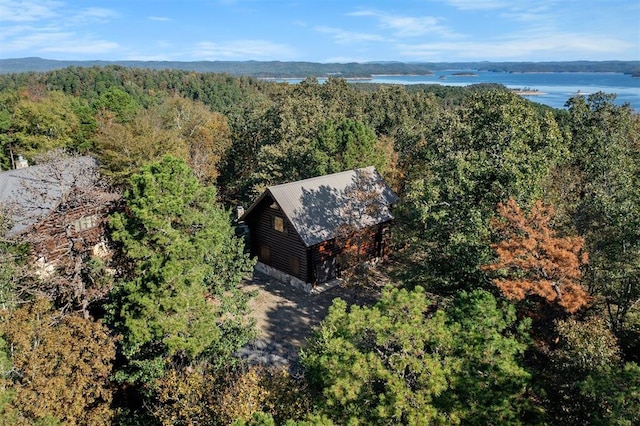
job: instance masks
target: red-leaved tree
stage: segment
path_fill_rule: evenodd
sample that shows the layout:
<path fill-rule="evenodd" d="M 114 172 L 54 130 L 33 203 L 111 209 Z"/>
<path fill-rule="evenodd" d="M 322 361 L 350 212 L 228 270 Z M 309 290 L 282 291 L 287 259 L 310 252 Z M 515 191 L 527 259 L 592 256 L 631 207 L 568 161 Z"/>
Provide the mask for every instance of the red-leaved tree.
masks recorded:
<path fill-rule="evenodd" d="M 588 304 L 591 297 L 580 284 L 581 266 L 588 261 L 587 254 L 583 251 L 584 239 L 580 237 L 559 237 L 548 225 L 555 212 L 551 206 L 545 207 L 541 201 L 537 201 L 528 215 L 519 207 L 514 199 L 510 198 L 505 204 L 499 203 L 497 209 L 499 216 L 492 221 L 492 229 L 500 235 L 504 240 L 492 246 L 497 255 L 497 260 L 493 263 L 483 266 L 484 270 L 497 271 L 500 277 L 493 279 L 494 283 L 509 300 L 521 300 L 530 295 L 538 295 L 550 303 L 556 303 L 569 313 L 575 312 Z"/>

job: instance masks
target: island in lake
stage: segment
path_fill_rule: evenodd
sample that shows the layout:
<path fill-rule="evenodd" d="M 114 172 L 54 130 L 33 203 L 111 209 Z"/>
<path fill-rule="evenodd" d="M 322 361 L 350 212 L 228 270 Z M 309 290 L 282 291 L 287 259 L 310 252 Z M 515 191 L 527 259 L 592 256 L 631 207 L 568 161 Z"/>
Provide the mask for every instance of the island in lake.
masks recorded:
<path fill-rule="evenodd" d="M 525 88 L 515 88 L 509 89 L 512 91 L 517 94 L 521 96 L 529 96 L 542 95 L 546 95 L 546 93 L 542 92 L 537 89 L 533 89 L 528 87 L 523 87 Z"/>

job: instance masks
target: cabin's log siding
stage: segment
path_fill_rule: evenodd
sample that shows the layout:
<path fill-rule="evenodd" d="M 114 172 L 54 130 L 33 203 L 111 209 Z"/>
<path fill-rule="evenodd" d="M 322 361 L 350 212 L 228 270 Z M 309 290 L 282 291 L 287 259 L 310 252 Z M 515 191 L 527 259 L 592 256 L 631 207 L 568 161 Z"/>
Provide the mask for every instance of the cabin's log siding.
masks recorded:
<path fill-rule="evenodd" d="M 306 282 L 312 282 L 310 277 L 307 250 L 301 239 L 292 225 L 281 210 L 277 207 L 273 208 L 274 200 L 267 195 L 255 209 L 257 214 L 253 215 L 248 223 L 251 230 L 251 254 L 258 257 L 261 262 L 294 276 Z M 280 232 L 273 228 L 273 217 L 282 217 L 286 232 Z M 270 255 L 268 259 L 263 258 L 261 251 L 263 245 L 268 246 Z M 292 257 L 297 257 L 298 271 L 292 271 Z"/>
<path fill-rule="evenodd" d="M 59 266 L 70 266 L 64 264 L 73 263 L 77 255 L 90 257 L 95 246 L 106 239 L 106 226 L 108 215 L 117 209 L 118 194 L 102 193 L 95 198 L 83 199 L 83 194 L 74 191 L 67 201 L 61 204 L 52 212 L 22 234 L 21 239 L 30 243 L 31 247 L 31 254 L 34 259 L 42 258 L 45 262 Z"/>
<path fill-rule="evenodd" d="M 20 240 L 29 243 L 31 264 L 37 274 L 44 274 L 43 277 L 50 277 L 52 273 L 58 279 L 65 280 L 69 283 L 75 283 L 82 286 L 82 271 L 86 261 L 93 257 L 98 258 L 110 269 L 112 253 L 109 247 L 106 231 L 108 216 L 119 207 L 120 196 L 116 193 L 94 192 L 87 194 L 82 191 L 72 191 L 67 198 L 46 216 L 19 235 Z"/>
<path fill-rule="evenodd" d="M 102 241 L 105 233 L 104 226 L 105 219 L 100 208 L 87 209 L 83 208 L 77 208 L 63 213 L 56 211 L 30 229 L 23 239 L 32 243 L 32 251 L 36 257 L 44 256 L 47 262 L 58 263 L 65 261 L 71 252 L 78 253 L 89 252 L 94 246 Z M 75 222 L 91 216 L 97 216 L 95 226 L 80 231 L 76 230 Z"/>
<path fill-rule="evenodd" d="M 250 230 L 250 251 L 252 256 L 256 256 L 259 261 L 271 267 L 295 277 L 307 283 L 319 284 L 322 282 L 339 276 L 340 271 L 352 266 L 358 260 L 362 262 L 384 256 L 385 234 L 384 230 L 388 228 L 389 222 L 385 222 L 360 231 L 356 234 L 340 236 L 309 247 L 304 244 L 302 239 L 271 195 L 266 194 L 264 198 L 251 209 L 251 213 L 243 219 Z M 274 217 L 281 217 L 285 232 L 276 230 L 274 224 Z M 292 263 L 292 257 L 298 260 Z M 358 246 L 360 251 L 358 256 L 357 252 Z"/>

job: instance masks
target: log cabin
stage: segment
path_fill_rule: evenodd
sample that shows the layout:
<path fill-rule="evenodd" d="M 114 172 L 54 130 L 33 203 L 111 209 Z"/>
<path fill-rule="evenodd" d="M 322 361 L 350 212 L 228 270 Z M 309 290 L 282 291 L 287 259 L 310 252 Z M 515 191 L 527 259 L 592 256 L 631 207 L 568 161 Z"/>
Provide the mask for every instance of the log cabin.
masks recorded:
<path fill-rule="evenodd" d="M 28 243 L 30 247 L 30 257 L 37 274 L 43 277 L 58 275 L 67 279 L 78 279 L 80 261 L 93 257 L 104 259 L 110 255 L 106 245 L 106 233 L 105 226 L 108 214 L 115 208 L 121 196 L 100 183 L 97 163 L 93 158 L 86 156 L 59 159 L 44 164 L 29 166 L 20 161 L 21 167 L 14 170 L 0 172 L 0 206 L 9 228 L 4 230 L 5 238 Z"/>
<path fill-rule="evenodd" d="M 314 292 L 320 285 L 337 280 L 343 270 L 358 262 L 364 262 L 384 256 L 390 222 L 394 219 L 391 210 L 399 198 L 385 183 L 373 166 L 268 187 L 240 217 L 239 221 L 248 228 L 250 253 L 258 259 L 257 270 L 308 292 Z"/>

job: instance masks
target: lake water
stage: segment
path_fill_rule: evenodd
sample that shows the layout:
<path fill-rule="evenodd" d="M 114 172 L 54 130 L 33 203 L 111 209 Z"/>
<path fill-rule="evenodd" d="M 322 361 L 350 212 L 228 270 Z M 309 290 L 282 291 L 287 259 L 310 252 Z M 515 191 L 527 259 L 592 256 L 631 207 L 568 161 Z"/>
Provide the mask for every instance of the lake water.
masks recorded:
<path fill-rule="evenodd" d="M 616 93 L 616 104 L 629 103 L 636 112 L 640 112 L 640 78 L 635 78 L 625 74 L 613 73 L 510 73 L 483 71 L 470 71 L 475 75 L 455 75 L 459 70 L 439 71 L 431 75 L 403 76 L 377 75 L 370 79 L 353 81 L 376 83 L 399 84 L 437 84 L 455 86 L 464 86 L 481 83 L 498 83 L 512 89 L 528 89 L 537 91 L 536 95 L 525 96 L 530 100 L 557 108 L 563 108 L 569 98 L 576 95 L 587 95 L 600 91 L 607 93 Z M 290 82 L 298 82 L 301 80 L 286 80 Z"/>
<path fill-rule="evenodd" d="M 517 89 L 529 88 L 539 93 L 535 95 L 527 96 L 530 100 L 557 108 L 563 108 L 567 100 L 576 94 L 587 95 L 600 91 L 617 95 L 616 104 L 629 103 L 636 111 L 640 111 L 640 78 L 635 78 L 628 75 L 617 73 L 511 73 L 474 71 L 474 76 L 458 76 L 454 75 L 457 71 L 446 71 L 427 76 L 375 76 L 368 82 L 377 83 L 416 84 L 439 84 L 457 86 L 463 86 L 481 83 L 500 83 L 508 88 Z"/>

